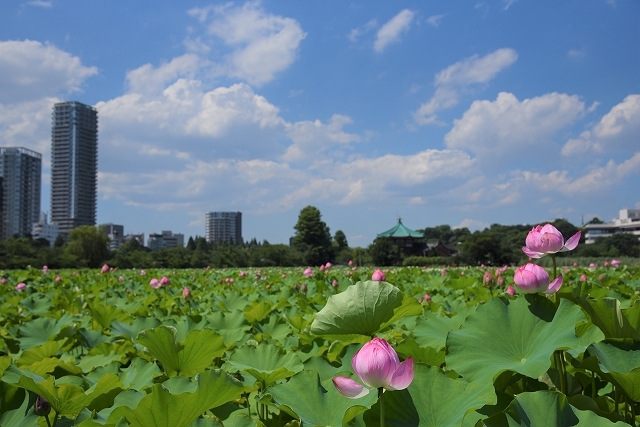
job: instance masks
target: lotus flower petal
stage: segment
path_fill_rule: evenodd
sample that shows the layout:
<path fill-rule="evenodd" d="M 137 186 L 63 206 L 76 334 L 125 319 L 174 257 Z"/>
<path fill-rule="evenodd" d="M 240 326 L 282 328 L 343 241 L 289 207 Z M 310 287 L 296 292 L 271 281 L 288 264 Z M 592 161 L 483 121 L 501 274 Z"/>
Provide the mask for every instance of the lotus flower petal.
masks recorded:
<path fill-rule="evenodd" d="M 547 290 L 543 291 L 547 294 L 553 294 L 557 292 L 558 292 L 562 285 L 563 280 L 562 275 L 559 275 L 549 286 Z"/>
<path fill-rule="evenodd" d="M 368 394 L 370 390 L 366 388 L 357 382 L 352 379 L 345 377 L 339 376 L 332 379 L 333 383 L 339 393 L 347 397 L 352 399 L 356 399 L 364 396 Z"/>
<path fill-rule="evenodd" d="M 408 387 L 411 383 L 413 379 L 414 375 L 414 364 L 413 359 L 414 358 L 410 357 L 400 364 L 398 368 L 393 375 L 390 385 L 388 388 L 390 390 L 402 390 Z"/>
<path fill-rule="evenodd" d="M 576 248 L 580 240 L 581 236 L 581 231 L 578 231 L 578 232 L 568 239 L 565 244 L 562 250 L 563 251 L 567 251 L 572 250 Z"/>

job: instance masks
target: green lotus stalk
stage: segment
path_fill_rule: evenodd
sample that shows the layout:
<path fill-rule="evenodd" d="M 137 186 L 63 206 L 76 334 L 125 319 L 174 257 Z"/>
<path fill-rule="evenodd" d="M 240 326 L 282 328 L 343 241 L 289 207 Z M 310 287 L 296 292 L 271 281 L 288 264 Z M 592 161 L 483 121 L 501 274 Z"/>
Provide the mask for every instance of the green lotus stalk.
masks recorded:
<path fill-rule="evenodd" d="M 385 417 L 384 396 L 384 389 L 385 388 L 381 387 L 378 390 L 379 399 L 380 411 L 380 427 L 385 427 Z"/>

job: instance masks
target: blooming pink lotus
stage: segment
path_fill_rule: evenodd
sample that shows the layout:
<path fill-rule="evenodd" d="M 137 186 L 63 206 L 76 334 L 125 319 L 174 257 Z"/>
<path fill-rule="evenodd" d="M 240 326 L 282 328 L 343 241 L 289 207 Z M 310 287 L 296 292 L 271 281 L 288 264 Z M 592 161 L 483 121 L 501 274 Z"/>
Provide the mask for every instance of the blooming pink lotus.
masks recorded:
<path fill-rule="evenodd" d="M 612 259 L 610 264 L 615 267 L 619 265 L 620 265 L 620 261 L 616 259 Z"/>
<path fill-rule="evenodd" d="M 559 275 L 551 284 L 549 275 L 545 269 L 537 265 L 530 263 L 517 269 L 514 275 L 514 279 L 516 286 L 526 293 L 532 293 L 543 292 L 549 294 L 556 293 L 562 285 L 562 275 Z"/>
<path fill-rule="evenodd" d="M 374 281 L 385 281 L 386 279 L 385 274 L 379 269 L 378 269 L 373 272 L 371 280 Z"/>
<path fill-rule="evenodd" d="M 414 375 L 414 364 L 412 356 L 400 363 L 397 353 L 384 339 L 375 338 L 363 346 L 352 358 L 352 365 L 355 373 L 365 386 L 352 379 L 340 376 L 332 379 L 336 389 L 343 395 L 352 399 L 356 399 L 366 395 L 372 390 L 382 388 L 389 390 L 402 390 L 407 388 L 412 382 Z"/>
<path fill-rule="evenodd" d="M 161 286 L 160 283 L 157 278 L 152 278 L 149 283 L 152 288 L 156 289 L 160 287 Z"/>
<path fill-rule="evenodd" d="M 561 233 L 552 224 L 547 224 L 543 226 L 538 225 L 529 232 L 526 238 L 526 245 L 522 249 L 525 254 L 531 258 L 540 258 L 548 254 L 554 254 L 558 252 L 563 252 L 575 249 L 579 242 L 581 235 L 581 231 L 579 231 L 571 237 L 565 242 Z"/>
<path fill-rule="evenodd" d="M 426 303 L 430 303 L 431 301 L 431 296 L 429 294 L 425 294 L 423 298 L 422 297 L 422 301 Z"/>
<path fill-rule="evenodd" d="M 303 273 L 304 277 L 307 278 L 313 275 L 313 270 L 309 267 L 305 269 Z"/>
<path fill-rule="evenodd" d="M 101 269 L 101 273 L 107 273 L 110 269 L 110 267 L 106 264 L 104 264 Z"/>
<path fill-rule="evenodd" d="M 25 283 L 21 282 L 16 285 L 14 289 L 19 292 L 25 289 L 28 286 Z"/>
<path fill-rule="evenodd" d="M 170 283 L 170 279 L 168 277 L 164 276 L 159 281 L 160 286 L 168 286 Z"/>

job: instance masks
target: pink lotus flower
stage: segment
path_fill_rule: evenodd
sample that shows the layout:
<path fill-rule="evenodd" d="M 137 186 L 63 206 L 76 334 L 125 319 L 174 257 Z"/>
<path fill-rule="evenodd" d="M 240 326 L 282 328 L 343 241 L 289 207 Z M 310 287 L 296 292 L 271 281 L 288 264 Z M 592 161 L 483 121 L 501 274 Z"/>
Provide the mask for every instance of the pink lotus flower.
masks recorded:
<path fill-rule="evenodd" d="M 244 277 L 248 274 L 244 271 L 241 271 L 239 274 L 240 277 Z"/>
<path fill-rule="evenodd" d="M 159 281 L 160 286 L 168 286 L 170 283 L 170 279 L 168 277 L 164 276 Z"/>
<path fill-rule="evenodd" d="M 442 268 L 440 272 L 441 276 L 445 276 L 447 273 L 446 269 Z"/>
<path fill-rule="evenodd" d="M 332 264 L 329 262 L 328 261 L 325 265 L 325 269 L 328 269 L 332 267 Z"/>
<path fill-rule="evenodd" d="M 319 269 L 320 271 L 324 271 L 325 268 L 324 265 L 320 265 Z"/>
<path fill-rule="evenodd" d="M 4 278 L 0 278 L 0 282 L 1 284 L 5 284 L 9 281 L 7 279 L 3 277 Z"/>
<path fill-rule="evenodd" d="M 120 275 L 122 276 L 119 276 L 118 280 L 122 282 L 123 281 L 125 280 L 124 276 Z"/>
<path fill-rule="evenodd" d="M 426 303 L 430 303 L 431 301 L 431 296 L 429 294 L 425 294 L 422 300 L 422 301 Z"/>
<path fill-rule="evenodd" d="M 107 264 L 104 264 L 101 269 L 101 273 L 103 274 L 108 272 L 110 268 L 109 267 Z"/>
<path fill-rule="evenodd" d="M 374 281 L 386 281 L 386 278 L 384 273 L 379 269 L 378 269 L 373 272 L 371 280 Z"/>
<path fill-rule="evenodd" d="M 333 279 L 332 283 L 332 287 L 335 289 L 337 289 L 339 286 L 339 282 L 335 279 Z"/>
<path fill-rule="evenodd" d="M 149 283 L 152 288 L 157 289 L 161 286 L 159 280 L 155 278 L 152 278 Z"/>
<path fill-rule="evenodd" d="M 140 269 L 140 275 L 144 276 L 145 274 L 146 276 L 146 270 L 142 269 L 141 271 Z"/>
<path fill-rule="evenodd" d="M 387 390 L 402 390 L 407 388 L 412 382 L 414 375 L 414 364 L 412 356 L 400 363 L 397 353 L 384 339 L 375 338 L 363 346 L 352 358 L 352 364 L 354 371 L 364 386 L 352 379 L 340 376 L 332 379 L 338 392 L 351 399 L 356 399 L 366 395 L 372 390 L 383 388 Z"/>
<path fill-rule="evenodd" d="M 556 293 L 562 285 L 562 275 L 560 275 L 550 284 L 550 280 L 549 275 L 545 269 L 537 265 L 530 263 L 517 269 L 514 275 L 515 284 L 525 293 L 532 293 L 543 292 L 549 294 Z"/>
<path fill-rule="evenodd" d="M 607 261 L 605 261 L 603 265 L 605 266 L 603 267 L 609 267 L 609 262 Z"/>
<path fill-rule="evenodd" d="M 42 272 L 45 274 L 46 274 L 48 270 L 48 266 L 46 265 L 45 264 L 42 268 Z"/>
<path fill-rule="evenodd" d="M 306 284 L 302 284 L 300 287 L 300 291 L 303 293 L 306 293 L 308 289 Z"/>
<path fill-rule="evenodd" d="M 587 281 L 587 276 L 584 274 L 582 274 L 579 279 L 582 283 L 583 282 Z"/>
<path fill-rule="evenodd" d="M 182 291 L 182 297 L 187 301 L 189 301 L 192 297 L 192 295 L 190 290 L 188 287 L 184 287 Z"/>
<path fill-rule="evenodd" d="M 501 287 L 504 285 L 504 280 L 505 280 L 503 276 L 501 275 L 497 277 L 497 284 L 500 288 Z"/>
<path fill-rule="evenodd" d="M 63 279 L 59 276 L 56 276 L 55 281 L 55 282 L 59 282 Z"/>
<path fill-rule="evenodd" d="M 25 289 L 28 286 L 25 283 L 21 282 L 22 283 L 17 284 L 14 289 L 19 292 Z"/>
<path fill-rule="evenodd" d="M 491 287 L 495 282 L 495 280 L 493 276 L 489 271 L 485 271 L 483 278 L 483 283 L 485 287 Z"/>
<path fill-rule="evenodd" d="M 514 296 L 515 294 L 515 290 L 513 286 L 509 285 L 506 290 L 505 293 L 510 294 L 508 295 Z"/>
<path fill-rule="evenodd" d="M 304 277 L 307 278 L 313 275 L 313 270 L 309 267 L 305 269 L 303 273 Z"/>
<path fill-rule="evenodd" d="M 526 246 L 522 247 L 524 253 L 531 258 L 540 258 L 548 254 L 567 251 L 575 249 L 579 242 L 581 235 L 581 230 L 569 238 L 565 244 L 562 234 L 552 224 L 547 224 L 543 226 L 538 225 L 529 232 L 526 238 Z"/>
<path fill-rule="evenodd" d="M 353 261 L 351 260 L 349 260 L 348 265 L 348 266 L 352 266 L 353 265 Z"/>
<path fill-rule="evenodd" d="M 611 266 L 617 267 L 620 263 L 620 261 L 616 259 L 612 259 L 614 260 L 611 260 Z"/>

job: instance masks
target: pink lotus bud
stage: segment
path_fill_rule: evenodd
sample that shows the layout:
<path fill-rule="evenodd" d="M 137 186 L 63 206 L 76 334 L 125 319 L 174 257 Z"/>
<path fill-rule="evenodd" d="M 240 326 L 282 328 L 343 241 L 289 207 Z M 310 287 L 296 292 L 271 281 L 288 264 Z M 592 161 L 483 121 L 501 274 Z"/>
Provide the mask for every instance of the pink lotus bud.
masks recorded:
<path fill-rule="evenodd" d="M 620 261 L 616 259 L 614 259 L 611 261 L 611 265 L 615 267 L 618 267 L 616 266 L 620 265 Z"/>
<path fill-rule="evenodd" d="M 319 269 L 320 271 L 324 271 L 325 268 L 324 265 L 320 265 Z"/>
<path fill-rule="evenodd" d="M 155 278 L 152 278 L 149 283 L 152 288 L 156 289 L 160 287 L 161 286 L 159 281 Z"/>
<path fill-rule="evenodd" d="M 500 277 L 502 272 L 502 269 L 501 268 L 497 268 L 495 271 L 495 277 Z"/>
<path fill-rule="evenodd" d="M 339 282 L 335 279 L 333 279 L 332 283 L 332 287 L 335 289 L 337 289 L 339 286 Z"/>
<path fill-rule="evenodd" d="M 461 276 L 465 276 L 465 271 L 461 271 L 460 274 Z"/>
<path fill-rule="evenodd" d="M 309 267 L 305 269 L 303 273 L 304 277 L 307 278 L 313 275 L 313 270 Z"/>
<path fill-rule="evenodd" d="M 584 274 L 582 274 L 579 279 L 582 282 L 586 282 L 587 280 L 587 276 Z"/>
<path fill-rule="evenodd" d="M 0 278 L 0 282 L 1 284 L 5 284 L 9 281 L 7 279 L 3 277 L 4 278 Z"/>
<path fill-rule="evenodd" d="M 573 265 L 573 267 L 578 267 L 578 263 L 576 262 L 574 262 Z"/>
<path fill-rule="evenodd" d="M 431 296 L 429 294 L 425 294 L 422 300 L 426 303 L 430 303 L 431 301 Z"/>
<path fill-rule="evenodd" d="M 485 271 L 483 278 L 483 283 L 485 287 L 491 287 L 495 282 L 495 280 L 493 276 L 489 271 Z"/>
<path fill-rule="evenodd" d="M 599 281 L 605 281 L 603 280 L 607 277 L 603 274 L 600 274 L 599 277 Z"/>
<path fill-rule="evenodd" d="M 168 277 L 164 276 L 160 279 L 160 286 L 168 286 L 170 283 L 170 279 Z"/>
<path fill-rule="evenodd" d="M 244 271 L 241 271 L 239 274 L 240 277 L 244 277 L 248 274 Z"/>
<path fill-rule="evenodd" d="M 348 266 L 352 266 L 353 265 L 353 261 L 351 260 L 349 260 L 348 265 Z"/>
<path fill-rule="evenodd" d="M 379 269 L 378 269 L 374 271 L 371 278 L 372 281 L 386 281 L 386 278 L 384 273 Z"/>
<path fill-rule="evenodd" d="M 501 275 L 497 277 L 497 284 L 500 288 L 501 287 L 504 285 L 504 280 L 505 280 L 503 276 Z"/>
<path fill-rule="evenodd" d="M 188 301 L 192 298 L 192 294 L 189 288 L 188 287 L 184 287 L 182 291 L 182 297 L 187 301 Z"/>
<path fill-rule="evenodd" d="M 442 268 L 440 272 L 441 276 L 445 276 L 447 273 L 446 269 Z"/>
<path fill-rule="evenodd" d="M 142 269 L 141 271 L 140 269 L 140 275 L 142 276 L 146 275 L 146 270 Z"/>
<path fill-rule="evenodd" d="M 603 267 L 609 267 L 609 262 L 607 261 L 605 261 L 603 265 L 605 266 Z"/>
<path fill-rule="evenodd" d="M 595 263 L 590 263 L 589 266 L 589 268 L 596 268 L 597 266 L 597 264 Z"/>
<path fill-rule="evenodd" d="M 124 276 L 120 275 L 122 276 L 119 276 L 118 280 L 122 282 L 123 281 L 125 280 Z"/>
<path fill-rule="evenodd" d="M 101 269 L 101 273 L 103 274 L 108 272 L 109 270 L 109 266 L 106 264 L 104 264 Z"/>
<path fill-rule="evenodd" d="M 483 264 L 481 264 L 480 268 L 483 269 L 485 268 L 485 265 Z"/>
<path fill-rule="evenodd" d="M 308 289 L 306 284 L 302 284 L 300 287 L 300 291 L 303 293 L 306 293 Z"/>
<path fill-rule="evenodd" d="M 21 282 L 16 285 L 14 289 L 19 292 L 25 289 L 28 286 L 25 283 Z"/>
<path fill-rule="evenodd" d="M 332 264 L 329 262 L 328 261 L 325 265 L 325 269 L 328 269 L 332 267 Z"/>
<path fill-rule="evenodd" d="M 549 294 L 557 292 L 562 285 L 562 275 L 560 275 L 550 284 L 550 280 L 549 275 L 544 268 L 534 264 L 530 263 L 517 269 L 514 275 L 515 284 L 525 293 L 532 293 L 543 292 Z"/>
<path fill-rule="evenodd" d="M 510 295 L 513 296 L 515 295 L 515 290 L 513 286 L 509 285 L 506 290 L 505 292 Z"/>
<path fill-rule="evenodd" d="M 525 254 L 531 258 L 540 258 L 548 254 L 573 250 L 578 245 L 581 235 L 581 230 L 569 238 L 565 244 L 562 234 L 552 224 L 547 224 L 543 226 L 538 225 L 529 232 L 526 238 L 526 245 L 522 249 Z"/>
<path fill-rule="evenodd" d="M 337 390 L 346 397 L 354 399 L 364 396 L 372 390 L 383 388 L 387 390 L 402 390 L 407 388 L 412 382 L 414 375 L 414 364 L 412 356 L 400 363 L 397 353 L 384 339 L 375 338 L 363 346 L 352 358 L 352 364 L 354 371 L 364 386 L 352 379 L 344 377 L 333 378 L 333 382 Z"/>
<path fill-rule="evenodd" d="M 48 266 L 46 265 L 45 264 L 42 268 L 42 272 L 46 274 L 48 270 Z"/>
<path fill-rule="evenodd" d="M 62 280 L 60 276 L 56 276 L 55 281 L 56 282 L 60 282 Z"/>

